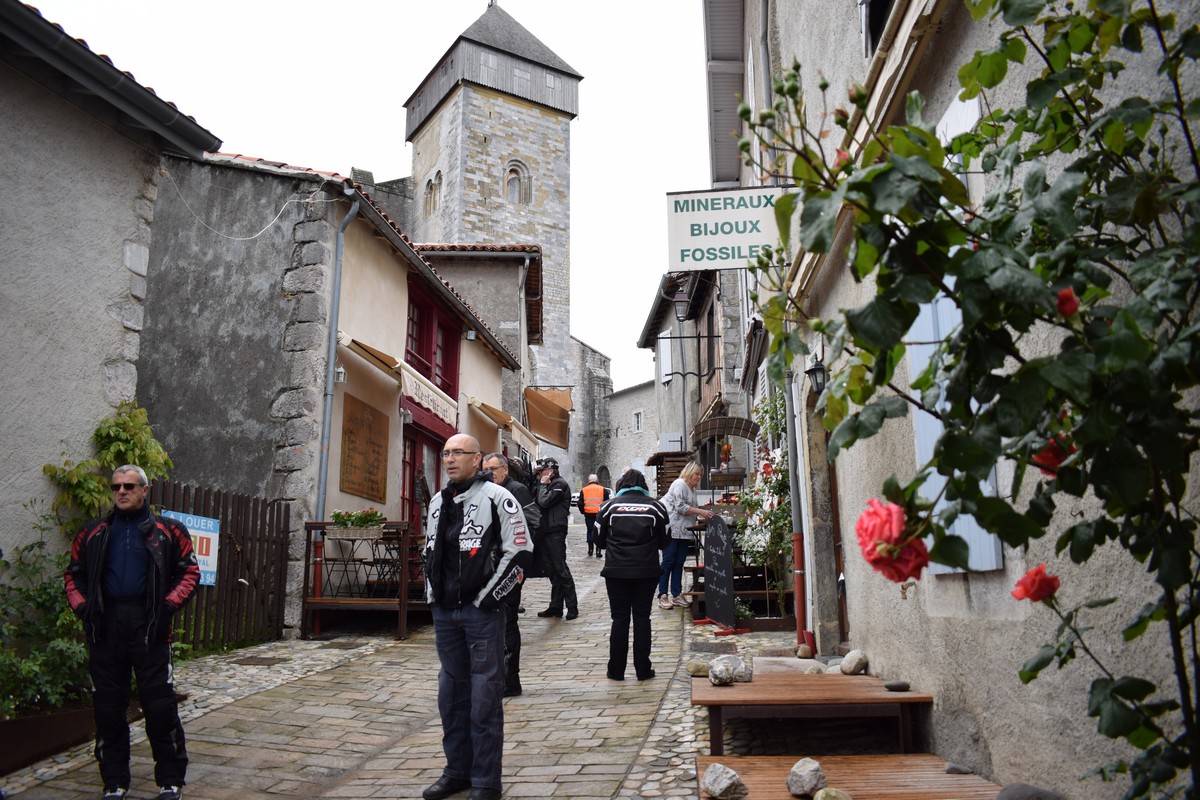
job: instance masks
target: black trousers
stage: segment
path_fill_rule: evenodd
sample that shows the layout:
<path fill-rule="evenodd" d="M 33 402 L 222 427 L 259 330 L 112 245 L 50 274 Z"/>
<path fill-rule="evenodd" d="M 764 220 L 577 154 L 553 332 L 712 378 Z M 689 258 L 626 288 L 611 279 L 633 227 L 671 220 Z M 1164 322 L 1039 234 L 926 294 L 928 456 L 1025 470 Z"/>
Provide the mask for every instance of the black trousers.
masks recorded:
<path fill-rule="evenodd" d="M 99 641 L 90 647 L 89 666 L 93 687 L 94 716 L 96 725 L 95 754 L 105 788 L 129 787 L 131 781 L 130 764 L 130 732 L 126 716 L 130 700 L 130 675 L 135 677 L 140 703 L 145 715 L 145 726 L 155 763 L 155 780 L 158 785 L 184 786 L 188 759 L 174 691 L 170 646 L 167 642 L 146 644 L 147 615 L 143 604 L 112 604 L 106 608 L 101 622 Z"/>
<path fill-rule="evenodd" d="M 605 578 L 611 616 L 610 651 L 607 673 L 611 677 L 623 679 L 628 659 L 630 624 L 633 628 L 633 662 L 636 675 L 640 678 L 647 678 L 652 668 L 650 659 L 651 645 L 651 628 L 650 613 L 659 578 L 653 577 L 631 579 Z"/>
<path fill-rule="evenodd" d="M 584 513 L 586 535 L 586 539 L 588 546 L 588 554 L 592 556 L 596 533 L 595 525 L 597 514 L 590 514 Z M 596 547 L 597 551 L 600 548 Z"/>
<path fill-rule="evenodd" d="M 518 621 L 519 617 L 517 609 L 520 605 L 522 585 L 518 585 L 515 590 L 510 593 L 504 602 L 503 611 L 505 619 L 505 684 L 506 690 L 520 689 L 521 685 L 519 676 L 521 643 L 521 636 Z"/>
<path fill-rule="evenodd" d="M 564 607 L 569 611 L 577 611 L 578 606 L 576 591 L 572 576 L 566 561 L 566 531 L 545 533 L 540 549 L 545 572 L 551 583 L 551 596 L 548 608 L 561 612 Z"/>

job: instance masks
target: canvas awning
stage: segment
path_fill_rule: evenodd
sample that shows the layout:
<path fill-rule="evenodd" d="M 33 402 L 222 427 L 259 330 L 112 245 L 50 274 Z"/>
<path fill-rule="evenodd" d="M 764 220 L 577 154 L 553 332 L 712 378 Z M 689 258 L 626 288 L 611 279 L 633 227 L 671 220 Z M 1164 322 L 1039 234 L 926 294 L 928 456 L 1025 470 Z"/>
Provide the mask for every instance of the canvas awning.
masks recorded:
<path fill-rule="evenodd" d="M 338 338 L 339 343 L 358 355 L 399 383 L 402 394 L 414 402 L 427 409 L 445 424 L 452 427 L 457 423 L 458 403 L 432 384 L 428 379 L 418 373 L 414 368 L 390 355 L 359 340 L 351 338 L 339 331 Z"/>
<path fill-rule="evenodd" d="M 562 449 L 567 449 L 569 441 L 570 413 L 572 406 L 570 389 L 546 389 L 527 386 L 524 390 L 525 404 L 529 430 L 539 439 Z"/>
<path fill-rule="evenodd" d="M 538 445 L 533 433 L 519 422 L 514 416 L 502 410 L 481 401 L 474 397 L 469 397 L 468 403 L 496 423 L 499 428 L 508 431 L 516 444 L 532 454 L 536 454 Z"/>

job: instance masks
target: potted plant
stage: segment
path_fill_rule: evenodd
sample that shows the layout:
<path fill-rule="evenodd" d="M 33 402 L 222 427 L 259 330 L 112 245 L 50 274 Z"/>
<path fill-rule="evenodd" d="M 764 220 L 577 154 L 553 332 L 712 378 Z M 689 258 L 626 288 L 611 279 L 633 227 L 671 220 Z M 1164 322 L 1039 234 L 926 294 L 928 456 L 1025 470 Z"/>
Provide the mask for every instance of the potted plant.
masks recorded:
<path fill-rule="evenodd" d="M 385 515 L 372 506 L 362 510 L 348 512 L 336 509 L 331 512 L 330 518 L 333 525 L 326 532 L 327 538 L 362 539 L 368 539 L 379 538 L 382 534 L 382 526 L 386 519 Z"/>

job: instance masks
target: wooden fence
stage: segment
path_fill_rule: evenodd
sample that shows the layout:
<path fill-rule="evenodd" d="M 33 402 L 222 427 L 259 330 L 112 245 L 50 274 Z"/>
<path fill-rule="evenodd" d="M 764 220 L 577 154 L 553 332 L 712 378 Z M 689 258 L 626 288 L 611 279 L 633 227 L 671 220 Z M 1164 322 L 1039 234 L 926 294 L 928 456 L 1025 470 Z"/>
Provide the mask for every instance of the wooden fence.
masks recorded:
<path fill-rule="evenodd" d="M 290 509 L 287 503 L 165 481 L 155 481 L 151 487 L 150 502 L 159 510 L 219 519 L 219 543 L 215 585 L 198 585 L 192 599 L 175 622 L 177 630 L 182 627 L 181 641 L 199 648 L 252 644 L 282 638 L 285 599 Z"/>

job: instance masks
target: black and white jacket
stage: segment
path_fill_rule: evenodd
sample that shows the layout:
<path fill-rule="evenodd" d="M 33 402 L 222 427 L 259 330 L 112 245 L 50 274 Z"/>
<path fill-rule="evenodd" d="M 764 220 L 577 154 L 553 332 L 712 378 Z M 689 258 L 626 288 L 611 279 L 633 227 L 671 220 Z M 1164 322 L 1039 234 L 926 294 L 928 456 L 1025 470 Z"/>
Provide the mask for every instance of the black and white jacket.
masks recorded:
<path fill-rule="evenodd" d="M 470 602 L 483 610 L 495 610 L 506 596 L 524 581 L 532 552 L 532 544 L 522 507 L 510 492 L 492 482 L 486 473 L 480 473 L 464 484 L 450 484 L 431 499 L 427 521 L 427 539 L 424 552 L 427 603 L 456 609 Z M 445 553 L 445 541 L 457 544 L 457 553 Z M 455 559 L 455 563 L 443 564 L 444 559 Z"/>
<path fill-rule="evenodd" d="M 600 574 L 606 578 L 629 579 L 658 577 L 660 573 L 660 551 L 669 544 L 668 513 L 662 504 L 637 488 L 622 489 L 617 495 L 602 505 L 597 515 L 597 544 L 605 552 L 605 564 Z"/>

